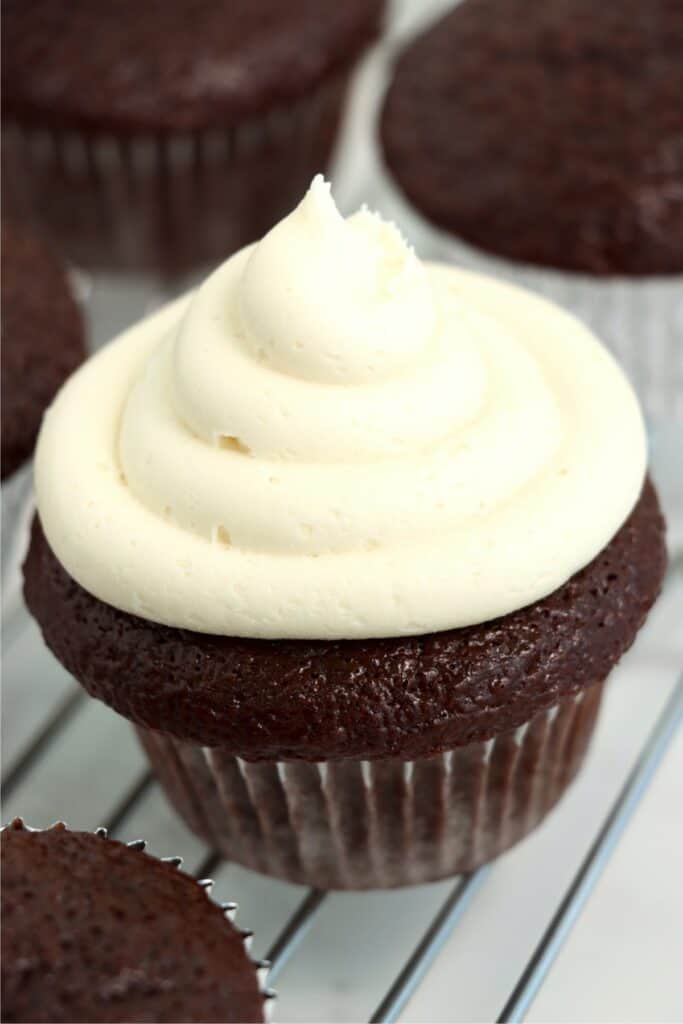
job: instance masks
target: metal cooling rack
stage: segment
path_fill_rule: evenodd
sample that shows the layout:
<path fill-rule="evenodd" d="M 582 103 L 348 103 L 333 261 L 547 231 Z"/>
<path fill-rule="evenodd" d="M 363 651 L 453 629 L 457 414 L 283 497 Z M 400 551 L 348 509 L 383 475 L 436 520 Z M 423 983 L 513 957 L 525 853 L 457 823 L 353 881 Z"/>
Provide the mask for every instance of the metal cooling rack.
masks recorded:
<path fill-rule="evenodd" d="M 518 1022 L 524 1018 L 646 790 L 683 717 L 683 676 L 673 687 L 655 723 L 643 721 L 643 729 L 619 743 L 618 772 L 607 762 L 598 770 L 590 762 L 605 747 L 598 728 L 588 767 L 545 826 L 500 861 L 452 881 L 394 893 L 350 895 L 311 890 L 302 897 L 300 888 L 258 876 L 222 861 L 218 854 L 203 847 L 170 811 L 137 746 L 127 723 L 82 692 L 49 655 L 19 596 L 18 549 L 3 583 L 3 744 L 9 751 L 2 779 L 3 821 L 20 814 L 31 826 L 44 827 L 59 817 L 75 828 L 106 827 L 113 837 L 129 840 L 143 835 L 157 855 L 183 854 L 187 868 L 200 878 L 215 874 L 218 892 L 243 904 L 241 924 L 255 927 L 255 953 L 271 963 L 268 986 L 279 984 L 283 1001 L 275 1004 L 275 1019 L 390 1022 L 402 1018 L 410 1000 L 433 986 L 439 955 L 452 948 L 460 933 L 471 943 L 472 922 L 484 915 L 500 875 L 516 884 L 508 864 L 515 858 L 521 865 L 522 888 L 535 884 L 525 864 L 552 831 L 556 838 L 563 814 L 569 821 L 574 800 L 572 855 L 531 907 L 518 908 L 511 914 L 530 914 L 531 924 L 512 961 L 515 973 L 487 999 L 487 1019 Z M 76 285 L 91 323 L 94 348 L 168 297 L 129 281 L 114 287 L 76 275 Z M 383 929 L 382 970 L 377 970 L 378 949 L 369 949 L 366 974 L 355 964 L 356 995 L 339 994 L 340 978 L 326 987 L 313 939 L 322 928 L 323 940 L 348 948 L 359 925 L 367 935 L 379 924 Z M 670 606 L 683 603 L 680 549 L 672 562 L 661 605 L 668 605 L 666 635 L 680 635 L 680 615 Z M 619 700 L 623 680 L 612 682 L 602 720 L 611 716 L 630 729 L 639 707 L 633 693 Z M 661 699 L 679 668 L 655 666 L 658 642 L 651 643 L 647 683 Z M 658 482 L 677 479 L 678 441 L 669 439 Z M 605 768 L 610 773 L 610 786 L 602 786 L 600 807 L 588 809 L 585 774 L 594 786 Z M 315 980 L 307 1001 L 302 993 L 294 1010 L 288 1009 L 288 985 L 307 986 L 306 965 L 314 955 L 309 977 Z M 625 660 L 633 689 L 643 668 L 630 654 Z M 674 514 L 668 510 L 672 533 L 681 534 L 681 510 L 677 500 Z M 25 536 L 31 508 L 26 503 L 17 519 Z M 470 1019 L 456 1006 L 448 1020 Z M 484 961 L 490 950 L 482 944 L 479 954 Z M 321 964 L 326 971 L 332 963 L 330 957 Z"/>
<path fill-rule="evenodd" d="M 20 814 L 30 826 L 44 827 L 60 817 L 76 828 L 106 827 L 112 836 L 127 840 L 143 836 L 157 855 L 182 853 L 187 868 L 199 878 L 216 875 L 216 894 L 242 902 L 241 924 L 255 927 L 255 953 L 271 963 L 268 986 L 278 985 L 283 1000 L 275 1005 L 275 1019 L 390 1022 L 401 1018 L 413 997 L 434 985 L 429 971 L 461 935 L 470 943 L 473 920 L 486 915 L 485 905 L 501 874 L 514 886 L 516 878 L 507 865 L 513 860 L 523 889 L 536 883 L 526 864 L 534 857 L 540 865 L 538 847 L 553 830 L 556 837 L 551 853 L 566 844 L 556 838 L 564 815 L 575 831 L 572 854 L 533 905 L 526 943 L 517 951 L 515 973 L 487 1001 L 487 1018 L 506 1022 L 523 1020 L 655 773 L 683 717 L 683 676 L 671 688 L 679 644 L 666 664 L 656 663 L 661 640 L 649 641 L 650 655 L 638 665 L 641 639 L 608 690 L 607 705 L 601 718 L 628 732 L 618 744 L 618 766 L 592 763 L 606 748 L 599 727 L 585 771 L 544 827 L 501 860 L 452 881 L 396 893 L 349 895 L 301 889 L 225 864 L 216 852 L 204 848 L 169 809 L 134 740 L 129 725 L 100 703 L 90 700 L 49 655 L 20 598 L 17 551 L 10 555 L 3 591 L 3 746 L 9 749 L 2 778 L 3 821 Z M 378 973 L 373 949 L 365 972 L 353 979 L 359 996 L 335 1007 L 333 979 L 326 988 L 319 961 L 310 967 L 317 984 L 288 1011 L 288 985 L 307 985 L 306 966 L 312 959 L 316 930 L 328 923 L 326 942 L 352 942 L 359 923 L 366 932 L 383 925 L 385 967 Z M 167 297 L 125 280 L 118 287 L 77 276 L 77 288 L 89 317 L 95 348 Z M 664 594 L 652 617 L 665 614 L 658 636 L 679 635 L 683 593 L 680 550 L 672 560 Z M 677 478 L 678 440 L 667 438 L 667 445 L 653 445 L 659 486 Z M 671 691 L 654 723 L 644 720 L 640 731 L 632 728 L 639 700 L 653 689 L 662 699 L 668 686 Z M 588 812 L 589 789 L 606 769 L 611 775 L 598 807 Z M 673 536 L 681 533 L 680 495 L 673 490 L 674 506 L 667 509 Z M 25 538 L 32 509 L 25 503 L 16 521 Z M 449 1019 L 469 1019 L 456 1007 Z M 367 974 L 382 973 L 376 983 L 368 984 Z M 482 943 L 478 954 L 485 960 L 489 949 Z M 647 670 L 647 688 L 637 680 Z M 620 693 L 640 685 L 640 693 Z"/>
<path fill-rule="evenodd" d="M 522 1021 L 655 773 L 683 717 L 683 676 L 678 680 L 588 848 L 512 990 L 496 1017 L 498 1021 Z M 498 868 L 496 862 L 449 883 L 424 931 L 372 1013 L 363 1015 L 372 1022 L 397 1021 L 468 909 L 475 911 L 478 898 Z M 40 724 L 34 728 L 8 766 L 2 781 L 3 806 L 12 808 L 9 816 L 22 812 L 20 797 L 40 788 L 41 776 L 54 764 L 80 757 L 69 741 L 81 730 L 95 703 L 71 682 Z M 292 892 L 295 902 L 270 942 L 264 959 L 270 962 L 269 987 L 275 983 L 334 894 L 312 889 L 300 898 L 301 888 L 261 880 L 263 885 L 276 884 Z M 112 836 L 127 838 L 139 812 L 152 801 L 162 801 L 156 781 L 146 767 L 137 768 L 124 788 L 111 787 L 109 810 L 88 826 L 104 825 Z M 190 868 L 199 879 L 221 872 L 223 862 L 219 853 L 195 847 Z M 28 626 L 25 610 L 19 608 L 6 623 L 5 641 L 9 654 Z M 26 816 L 29 824 L 42 826 L 66 811 L 62 805 L 55 805 L 39 823 Z M 98 705 L 97 710 L 123 726 L 117 716 Z M 98 772 L 98 759 L 92 757 L 91 772 Z M 73 793 L 63 802 L 73 807 Z M 88 764 L 83 763 L 84 777 L 88 778 Z M 238 889 L 229 895 L 240 899 Z M 337 900 L 346 898 L 344 894 L 335 894 Z M 251 879 L 258 886 L 258 875 Z"/>
<path fill-rule="evenodd" d="M 513 950 L 512 974 L 486 999 L 487 1019 L 523 1020 L 661 761 L 683 716 L 683 676 L 670 688 L 681 664 L 679 644 L 661 666 L 657 662 L 661 639 L 647 641 L 651 621 L 610 687 L 602 720 L 625 733 L 605 760 L 606 742 L 599 729 L 585 771 L 544 827 L 501 860 L 452 881 L 394 893 L 338 894 L 302 889 L 228 865 L 191 835 L 166 804 L 127 723 L 98 702 L 90 700 L 51 657 L 24 608 L 19 589 L 19 541 L 3 585 L 3 821 L 20 814 L 30 826 L 45 827 L 59 817 L 75 828 L 106 827 L 113 837 L 129 840 L 143 836 L 157 855 L 182 854 L 187 868 L 199 878 L 216 875 L 216 893 L 241 903 L 241 925 L 255 927 L 255 954 L 271 962 L 268 986 L 279 986 L 283 1000 L 275 1005 L 276 1020 L 395 1021 L 402 1017 L 410 1000 L 433 987 L 440 954 L 452 950 L 459 934 L 470 945 L 474 922 L 490 913 L 491 894 L 500 899 L 500 877 L 527 890 L 537 883 L 530 862 L 544 865 L 538 849 L 554 833 L 550 859 L 568 843 L 558 832 L 564 816 L 572 837 L 571 852 L 530 907 L 499 912 L 508 919 L 522 913 L 530 917 L 526 941 Z M 89 317 L 95 347 L 165 299 L 165 294 L 126 282 L 118 286 L 77 277 L 77 287 Z M 651 618 L 665 616 L 658 636 L 678 636 L 683 595 L 680 552 L 672 561 L 665 591 Z M 351 980 L 325 979 L 325 971 L 338 974 L 332 958 L 338 944 L 348 959 L 359 925 L 365 935 L 381 931 L 382 945 L 368 949 L 366 965 L 355 958 Z M 662 708 L 655 723 L 643 716 L 642 728 L 633 729 L 639 700 L 647 693 L 651 705 L 653 689 Z M 676 443 L 663 450 L 658 483 L 677 478 Z M 31 509 L 26 502 L 16 520 L 25 540 Z M 668 517 L 680 533 L 681 510 L 677 500 Z M 489 955 L 489 939 L 478 938 L 482 961 Z M 643 643 L 651 648 L 647 660 L 637 659 Z M 589 790 L 598 786 L 600 799 L 594 808 Z M 290 1010 L 289 985 L 300 992 Z M 456 1007 L 447 1019 L 469 1019 Z M 324 941 L 333 947 L 326 960 L 322 951 Z"/>

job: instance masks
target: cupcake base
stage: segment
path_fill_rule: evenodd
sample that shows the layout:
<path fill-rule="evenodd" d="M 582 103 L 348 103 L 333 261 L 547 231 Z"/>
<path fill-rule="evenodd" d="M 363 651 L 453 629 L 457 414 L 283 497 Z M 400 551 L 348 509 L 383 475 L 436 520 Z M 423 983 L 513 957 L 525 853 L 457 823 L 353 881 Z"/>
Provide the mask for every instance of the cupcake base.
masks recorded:
<path fill-rule="evenodd" d="M 388 888 L 433 881 L 471 870 L 499 855 L 534 829 L 564 793 L 580 767 L 596 721 L 604 684 L 598 683 L 540 713 L 518 729 L 433 756 L 410 761 L 392 759 L 315 762 L 287 761 L 250 763 L 223 753 L 220 748 L 201 747 L 138 726 L 138 736 L 168 797 L 193 831 L 225 856 L 249 868 L 299 884 L 328 889 Z"/>
<path fill-rule="evenodd" d="M 346 68 L 301 100 L 287 107 L 276 107 L 251 120 L 204 131 L 126 136 L 7 123 L 3 128 L 3 198 L 8 210 L 29 214 L 78 266 L 124 270 L 148 270 L 172 277 L 215 262 L 261 236 L 299 201 L 315 173 L 327 167 L 337 132 L 352 68 Z"/>

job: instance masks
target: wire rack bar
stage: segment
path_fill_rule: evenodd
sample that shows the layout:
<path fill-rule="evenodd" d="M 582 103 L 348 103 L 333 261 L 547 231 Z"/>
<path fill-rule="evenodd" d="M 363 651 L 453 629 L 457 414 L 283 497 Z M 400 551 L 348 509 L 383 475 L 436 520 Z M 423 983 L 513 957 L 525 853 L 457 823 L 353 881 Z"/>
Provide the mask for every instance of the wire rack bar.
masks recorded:
<path fill-rule="evenodd" d="M 498 1018 L 498 1024 L 504 1024 L 522 1021 L 591 893 L 654 775 L 683 719 L 683 679 L 682 675 L 650 734 L 605 821 L 511 995 Z"/>
<path fill-rule="evenodd" d="M 477 891 L 481 886 L 489 872 L 490 868 L 487 864 L 471 874 L 462 877 L 453 888 L 388 992 L 371 1018 L 369 1024 L 391 1024 L 396 1021 L 406 1004 L 421 982 Z"/>
<path fill-rule="evenodd" d="M 683 674 L 668 700 L 595 840 L 498 1018 L 498 1024 L 522 1021 L 583 908 L 662 760 L 683 718 Z M 422 981 L 490 870 L 488 865 L 458 880 L 370 1020 L 372 1024 L 391 1024 L 395 1022 Z M 5 796 L 26 776 L 71 719 L 86 698 L 79 686 L 68 692 L 6 774 L 2 789 Z M 272 966 L 268 981 L 275 980 L 308 932 L 328 895 L 326 891 L 311 889 L 288 920 L 266 955 Z M 152 772 L 146 769 L 132 784 L 112 810 L 104 824 L 110 833 L 117 830 L 155 782 Z M 195 873 L 198 878 L 211 876 L 223 859 L 217 851 L 209 851 Z"/>
<path fill-rule="evenodd" d="M 150 769 L 142 772 L 138 778 L 129 788 L 114 808 L 103 824 L 107 831 L 113 833 L 120 827 L 126 818 L 156 781 Z"/>
<path fill-rule="evenodd" d="M 312 925 L 323 903 L 328 895 L 326 891 L 311 889 L 290 918 L 267 953 L 266 958 L 271 964 L 268 980 L 273 983 L 289 959 Z"/>
<path fill-rule="evenodd" d="M 68 692 L 11 767 L 7 771 L 2 781 L 2 792 L 3 798 L 7 798 L 11 792 L 31 770 L 37 761 L 72 718 L 79 707 L 85 701 L 85 694 L 80 686 L 76 686 Z"/>
<path fill-rule="evenodd" d="M 199 879 L 206 878 L 211 878 L 215 870 L 221 863 L 223 859 L 222 855 L 216 851 L 210 851 L 201 862 L 195 872 L 195 877 Z"/>

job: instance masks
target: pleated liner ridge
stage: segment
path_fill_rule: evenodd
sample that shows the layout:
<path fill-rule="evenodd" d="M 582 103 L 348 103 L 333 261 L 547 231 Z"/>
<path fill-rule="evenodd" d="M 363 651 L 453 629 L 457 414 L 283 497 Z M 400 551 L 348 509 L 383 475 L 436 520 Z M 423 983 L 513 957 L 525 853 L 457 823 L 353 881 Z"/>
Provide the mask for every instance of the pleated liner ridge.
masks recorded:
<path fill-rule="evenodd" d="M 387 888 L 436 880 L 470 870 L 502 853 L 534 829 L 563 794 L 579 769 L 594 728 L 604 684 L 598 683 L 542 712 L 516 730 L 430 757 L 407 762 L 395 758 L 372 760 L 247 762 L 214 748 L 205 748 L 139 727 L 137 732 L 166 794 L 188 825 L 206 842 L 232 860 L 254 870 L 300 884 L 329 889 Z"/>
<path fill-rule="evenodd" d="M 3 126 L 3 199 L 13 214 L 21 216 L 29 210 L 72 260 L 87 267 L 186 272 L 218 260 L 262 235 L 297 203 L 315 173 L 327 165 L 337 133 L 352 69 L 348 67 L 295 103 L 270 109 L 262 115 L 226 127 L 181 133 L 165 132 L 129 135 L 20 126 L 8 120 Z"/>

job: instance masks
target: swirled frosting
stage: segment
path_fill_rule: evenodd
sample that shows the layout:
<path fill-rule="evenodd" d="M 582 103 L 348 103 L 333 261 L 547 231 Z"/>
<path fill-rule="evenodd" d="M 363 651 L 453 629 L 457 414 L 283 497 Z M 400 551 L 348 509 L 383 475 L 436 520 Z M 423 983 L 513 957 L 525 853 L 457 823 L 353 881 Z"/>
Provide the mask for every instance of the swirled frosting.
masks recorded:
<path fill-rule="evenodd" d="M 627 518 L 643 486 L 646 456 L 643 424 L 635 397 L 612 357 L 577 319 L 529 292 L 447 266 L 420 263 L 394 227 L 364 209 L 345 221 L 337 211 L 326 183 L 317 177 L 299 207 L 259 243 L 232 256 L 196 291 L 132 328 L 87 363 L 65 386 L 45 419 L 36 457 L 36 486 L 42 526 L 58 559 L 81 585 L 106 603 L 156 622 L 216 634 L 272 638 L 357 638 L 417 634 L 486 621 L 546 596 L 597 555 Z"/>

